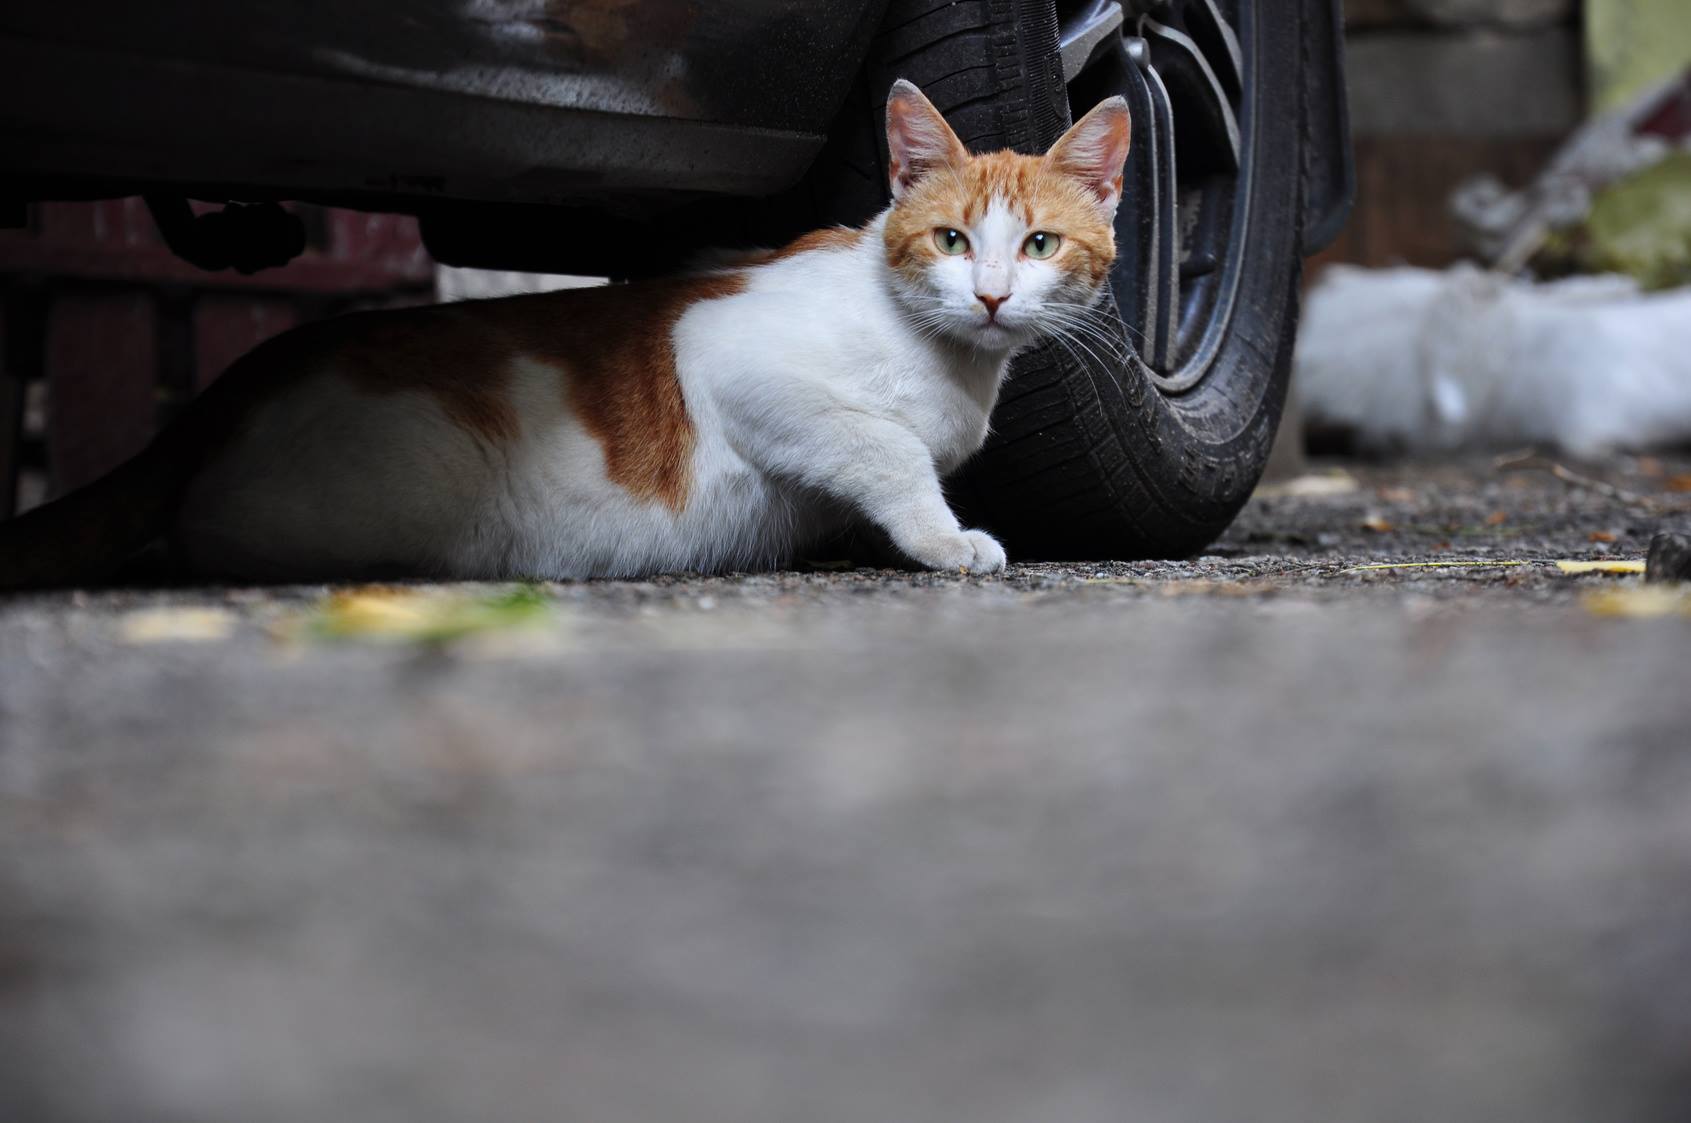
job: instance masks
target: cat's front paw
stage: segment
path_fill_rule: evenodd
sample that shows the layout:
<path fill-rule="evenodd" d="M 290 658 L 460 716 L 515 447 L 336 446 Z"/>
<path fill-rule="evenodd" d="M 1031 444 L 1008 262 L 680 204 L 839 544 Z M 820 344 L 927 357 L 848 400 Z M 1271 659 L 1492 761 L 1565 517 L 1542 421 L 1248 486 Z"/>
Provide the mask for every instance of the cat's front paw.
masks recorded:
<path fill-rule="evenodd" d="M 921 549 L 912 552 L 915 560 L 929 568 L 938 570 L 965 569 L 974 574 L 998 572 L 1005 567 L 1007 559 L 1004 549 L 991 535 L 979 530 L 967 530 L 923 544 Z"/>

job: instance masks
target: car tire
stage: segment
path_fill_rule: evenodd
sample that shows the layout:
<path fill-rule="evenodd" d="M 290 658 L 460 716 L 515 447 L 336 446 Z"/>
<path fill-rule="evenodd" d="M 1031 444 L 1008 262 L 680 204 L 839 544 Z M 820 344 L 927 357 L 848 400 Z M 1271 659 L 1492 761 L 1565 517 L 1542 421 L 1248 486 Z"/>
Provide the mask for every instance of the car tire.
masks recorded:
<path fill-rule="evenodd" d="M 1015 559 L 1179 557 L 1198 553 L 1224 530 L 1252 492 L 1267 460 L 1285 397 L 1297 316 L 1300 269 L 1300 34 L 1296 8 L 1271 18 L 1250 0 L 1237 0 L 1232 16 L 1247 28 L 1239 116 L 1243 140 L 1233 206 L 1243 206 L 1245 220 L 1228 220 L 1232 299 L 1189 333 L 1204 342 L 1174 387 L 1147 365 L 1130 339 L 1136 296 L 1117 280 L 1114 290 L 1119 346 L 1083 358 L 1074 348 L 1047 342 L 1017 356 L 995 412 L 987 445 L 947 485 L 961 518 L 1001 536 Z M 913 80 L 945 114 L 970 150 L 1044 151 L 1106 88 L 1072 107 L 1059 52 L 1058 10 L 1049 0 L 892 0 L 860 83 L 810 181 L 820 211 L 837 221 L 859 221 L 887 203 L 884 96 L 894 78 Z M 1148 132 L 1135 114 L 1135 143 Z M 1122 211 L 1136 207 L 1131 188 Z"/>

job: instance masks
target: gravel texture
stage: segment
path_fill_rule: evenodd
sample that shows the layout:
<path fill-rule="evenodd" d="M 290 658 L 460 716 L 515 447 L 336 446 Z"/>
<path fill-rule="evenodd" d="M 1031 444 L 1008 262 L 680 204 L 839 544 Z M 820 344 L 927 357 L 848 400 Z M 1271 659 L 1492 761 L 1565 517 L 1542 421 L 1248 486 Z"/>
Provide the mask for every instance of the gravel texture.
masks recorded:
<path fill-rule="evenodd" d="M 1554 560 L 1640 560 L 1653 534 L 1691 529 L 1691 460 L 1664 458 L 1562 466 L 1546 460 L 1342 468 L 1261 494 L 1212 553 L 1195 561 L 1016 565 L 1002 579 L 857 569 L 539 587 L 508 626 L 465 626 L 455 638 L 395 638 L 383 617 L 337 616 L 323 588 L 115 590 L 0 599 L 0 1119 L 33 1121 L 562 1120 L 590 1123 L 974 1123 L 1683 1120 L 1691 1092 L 1691 619 L 1685 594 L 1624 573 L 1563 573 Z M 414 586 L 392 598 L 403 606 L 491 592 Z"/>

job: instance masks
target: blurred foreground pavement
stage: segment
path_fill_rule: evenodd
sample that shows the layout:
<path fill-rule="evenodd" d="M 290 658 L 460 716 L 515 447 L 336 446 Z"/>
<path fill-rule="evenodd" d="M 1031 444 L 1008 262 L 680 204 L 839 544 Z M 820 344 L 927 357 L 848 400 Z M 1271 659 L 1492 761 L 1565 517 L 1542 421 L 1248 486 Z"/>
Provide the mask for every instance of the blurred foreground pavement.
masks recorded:
<path fill-rule="evenodd" d="M 864 570 L 544 587 L 536 620 L 440 643 L 311 639 L 323 589 L 114 592 L 0 600 L 0 1119 L 26 1121 L 567 1121 L 571 1123 L 1228 1123 L 1685 1120 L 1691 1097 L 1691 617 L 1616 574 L 1564 574 L 1549 559 L 1641 558 L 1650 534 L 1691 520 L 1685 461 L 1499 470 L 1483 459 L 1458 469 L 1361 470 L 1255 501 L 1213 555 L 1190 562 L 1017 567 L 1002 581 Z M 1523 563 L 1382 570 L 1366 564 L 1452 560 Z"/>

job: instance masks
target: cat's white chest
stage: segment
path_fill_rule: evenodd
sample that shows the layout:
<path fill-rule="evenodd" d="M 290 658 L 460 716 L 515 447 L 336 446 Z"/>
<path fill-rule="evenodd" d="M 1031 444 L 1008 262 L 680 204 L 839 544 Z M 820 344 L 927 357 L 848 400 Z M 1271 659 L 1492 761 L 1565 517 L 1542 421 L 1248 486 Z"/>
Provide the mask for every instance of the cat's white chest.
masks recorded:
<path fill-rule="evenodd" d="M 900 386 L 908 388 L 889 403 L 891 410 L 905 419 L 930 450 L 937 468 L 943 475 L 953 470 L 977 451 L 986 437 L 990 414 L 1005 363 L 959 365 L 943 356 L 925 363 L 919 377 L 902 379 Z"/>

